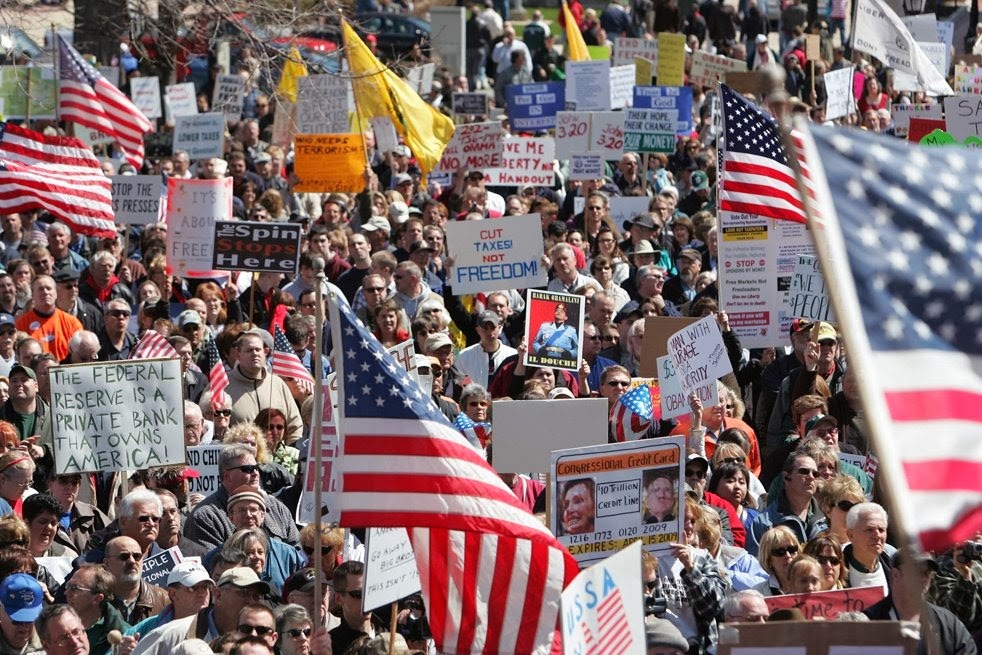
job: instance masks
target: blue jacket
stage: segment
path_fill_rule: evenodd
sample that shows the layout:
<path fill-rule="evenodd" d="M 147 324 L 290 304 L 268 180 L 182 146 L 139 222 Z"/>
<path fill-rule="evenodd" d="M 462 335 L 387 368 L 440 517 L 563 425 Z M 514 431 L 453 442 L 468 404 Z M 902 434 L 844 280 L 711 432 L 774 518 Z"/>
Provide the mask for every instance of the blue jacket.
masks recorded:
<path fill-rule="evenodd" d="M 756 557 L 759 551 L 760 539 L 767 530 L 774 526 L 783 525 L 790 528 L 796 535 L 800 543 L 804 543 L 816 537 L 829 527 L 827 519 L 818 507 L 817 502 L 814 498 L 810 501 L 810 506 L 806 520 L 802 521 L 799 517 L 791 512 L 787 502 L 786 495 L 782 493 L 761 512 L 754 520 L 747 531 L 746 542 L 745 546 L 748 552 Z"/>

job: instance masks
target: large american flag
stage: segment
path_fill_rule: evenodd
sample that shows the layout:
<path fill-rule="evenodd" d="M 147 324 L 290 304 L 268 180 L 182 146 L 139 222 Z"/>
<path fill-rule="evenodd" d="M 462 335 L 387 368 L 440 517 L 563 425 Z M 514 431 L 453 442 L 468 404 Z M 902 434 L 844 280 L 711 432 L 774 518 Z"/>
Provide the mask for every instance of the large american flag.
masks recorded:
<path fill-rule="evenodd" d="M 651 387 L 646 384 L 642 384 L 627 392 L 620 397 L 612 409 L 609 417 L 610 427 L 610 433 L 617 442 L 641 439 L 650 429 L 655 409 L 651 394 Z"/>
<path fill-rule="evenodd" d="M 272 355 L 272 372 L 282 377 L 295 379 L 298 385 L 308 393 L 313 393 L 314 380 L 310 373 L 295 353 L 292 346 L 278 325 L 274 327 L 274 347 Z"/>
<path fill-rule="evenodd" d="M 130 357 L 134 359 L 177 358 L 179 357 L 178 353 L 164 337 L 154 330 L 148 329 L 134 348 L 132 349 Z"/>
<path fill-rule="evenodd" d="M 207 349 L 207 361 L 209 384 L 211 403 L 213 407 L 219 402 L 221 395 L 229 385 L 229 379 L 214 339 L 209 339 Z"/>
<path fill-rule="evenodd" d="M 719 185 L 719 206 L 721 210 L 805 223 L 805 211 L 792 169 L 774 119 L 727 86 L 722 84 L 720 88 L 723 122 L 722 168 Z M 806 160 L 799 156 L 798 160 L 808 181 L 811 177 Z M 791 136 L 796 141 L 801 138 L 796 132 Z"/>
<path fill-rule="evenodd" d="M 815 127 L 804 145 L 809 160 L 822 163 L 815 168 L 824 218 L 812 226 L 848 349 L 850 368 L 855 370 L 878 462 L 878 472 L 897 501 L 902 527 L 927 550 L 942 550 L 955 542 L 973 537 L 982 527 L 982 276 L 982 155 L 973 149 L 908 147 L 907 143 L 858 130 L 846 131 Z"/>
<path fill-rule="evenodd" d="M 556 624 L 561 591 L 577 574 L 577 564 L 552 534 L 530 513 L 481 456 L 449 422 L 433 402 L 363 326 L 345 304 L 332 300 L 331 314 L 340 391 L 338 412 L 344 412 L 338 423 L 343 427 L 341 460 L 340 525 L 347 527 L 408 527 L 419 568 L 428 617 L 438 651 L 445 653 L 530 653 L 538 647 L 549 647 Z"/>
<path fill-rule="evenodd" d="M 142 167 L 144 155 L 144 134 L 152 130 L 152 124 L 126 95 L 108 81 L 90 64 L 60 35 L 56 35 L 59 51 L 60 86 L 58 111 L 61 119 L 91 128 L 115 139 L 124 152 L 128 162 L 138 169 Z"/>
<path fill-rule="evenodd" d="M 81 234 L 96 236 L 115 236 L 116 231 L 112 206 L 111 182 L 102 172 L 97 158 L 83 142 L 71 137 L 49 136 L 9 123 L 2 123 L 0 127 L 0 213 L 6 214 L 40 208 L 65 221 Z"/>

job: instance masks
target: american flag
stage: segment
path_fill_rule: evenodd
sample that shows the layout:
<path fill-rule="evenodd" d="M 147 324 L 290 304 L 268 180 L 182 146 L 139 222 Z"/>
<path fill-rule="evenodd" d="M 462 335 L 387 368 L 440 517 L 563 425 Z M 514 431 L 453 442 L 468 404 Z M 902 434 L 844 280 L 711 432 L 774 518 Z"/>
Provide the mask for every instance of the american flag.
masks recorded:
<path fill-rule="evenodd" d="M 723 129 L 722 169 L 719 186 L 719 206 L 721 210 L 805 223 L 804 207 L 774 119 L 727 86 L 721 85 Z M 800 156 L 799 161 L 810 189 L 810 195 L 814 197 L 808 165 Z M 793 132 L 792 137 L 797 142 L 801 137 Z"/>
<path fill-rule="evenodd" d="M 109 82 L 91 65 L 61 35 L 57 35 L 60 73 L 59 114 L 61 119 L 91 128 L 115 139 L 124 152 L 128 162 L 138 169 L 142 167 L 144 155 L 144 134 L 152 130 L 152 124 L 127 96 Z"/>
<path fill-rule="evenodd" d="M 448 421 L 433 402 L 361 324 L 346 305 L 332 299 L 331 315 L 340 388 L 338 425 L 342 427 L 340 524 L 349 527 L 406 527 L 410 533 L 437 650 L 444 653 L 526 653 L 550 645 L 559 610 L 560 592 L 577 574 L 577 565 L 565 548 L 528 511 L 481 456 Z"/>
<path fill-rule="evenodd" d="M 219 353 L 214 339 L 209 339 L 207 350 L 207 359 L 209 386 L 212 407 L 218 402 L 223 392 L 229 385 L 229 379 Z"/>
<path fill-rule="evenodd" d="M 863 471 L 872 478 L 874 478 L 879 464 L 879 460 L 871 450 L 867 455 L 864 464 Z"/>
<path fill-rule="evenodd" d="M 295 379 L 298 385 L 308 393 L 313 393 L 314 380 L 310 373 L 295 353 L 292 346 L 279 326 L 274 326 L 274 348 L 272 356 L 272 372 L 282 377 Z"/>
<path fill-rule="evenodd" d="M 598 634 L 595 641 L 588 650 L 588 655 L 619 655 L 632 650 L 633 643 L 627 615 L 623 602 L 620 589 L 615 589 L 597 606 Z"/>
<path fill-rule="evenodd" d="M 9 123 L 2 123 L 0 127 L 0 213 L 6 214 L 40 208 L 65 221 L 81 234 L 96 236 L 116 236 L 115 217 L 112 207 L 111 181 L 103 175 L 98 160 L 82 141 L 71 137 L 49 136 Z"/>
<path fill-rule="evenodd" d="M 467 439 L 472 445 L 479 450 L 486 448 L 487 442 L 491 439 L 492 431 L 491 423 L 487 422 L 476 423 L 469 417 L 465 413 L 461 412 L 454 420 L 454 425 Z"/>
<path fill-rule="evenodd" d="M 133 349 L 130 356 L 133 359 L 177 358 L 180 357 L 176 351 L 164 337 L 152 329 L 148 329 L 138 343 Z"/>
<path fill-rule="evenodd" d="M 645 383 L 627 392 L 620 397 L 610 413 L 610 433 L 618 443 L 642 438 L 648 431 L 651 426 L 654 413 L 654 406 L 651 396 L 651 387 Z"/>
<path fill-rule="evenodd" d="M 906 142 L 858 130 L 844 131 L 813 127 L 804 146 L 808 160 L 822 164 L 815 167 L 824 218 L 811 227 L 815 238 L 849 352 L 850 368 L 855 368 L 874 450 L 879 460 L 878 473 L 898 502 L 899 522 L 911 538 L 918 537 L 924 549 L 939 551 L 954 543 L 974 536 L 982 527 L 982 358 L 982 225 L 982 155 L 971 149 L 909 147 Z"/>

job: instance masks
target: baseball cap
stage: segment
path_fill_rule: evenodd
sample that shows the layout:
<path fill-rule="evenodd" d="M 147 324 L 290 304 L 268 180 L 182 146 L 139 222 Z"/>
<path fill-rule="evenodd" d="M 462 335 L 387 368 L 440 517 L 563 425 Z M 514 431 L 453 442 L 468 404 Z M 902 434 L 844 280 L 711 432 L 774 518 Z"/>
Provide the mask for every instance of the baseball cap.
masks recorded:
<path fill-rule="evenodd" d="M 617 324 L 626 319 L 631 318 L 641 318 L 643 314 L 640 309 L 640 304 L 636 301 L 628 301 L 618 312 L 615 316 L 613 322 Z"/>
<path fill-rule="evenodd" d="M 565 387 L 556 387 L 550 391 L 548 395 L 548 399 L 551 400 L 556 399 L 562 397 L 562 398 L 575 399 L 575 398 L 571 390 Z"/>
<path fill-rule="evenodd" d="M 43 591 L 39 583 L 33 576 L 23 573 L 17 573 L 8 576 L 0 585 L 0 600 L 5 611 L 12 621 L 20 623 L 27 623 L 35 621 L 41 613 L 42 605 Z"/>
<path fill-rule="evenodd" d="M 184 310 L 179 316 L 177 322 L 179 328 L 183 328 L 188 325 L 195 324 L 200 325 L 202 321 L 199 312 L 192 310 Z"/>
<path fill-rule="evenodd" d="M 405 173 L 397 173 L 393 178 L 393 185 L 396 186 L 407 183 L 413 183 L 413 178 L 409 174 Z"/>
<path fill-rule="evenodd" d="M 696 262 L 702 262 L 702 256 L 700 252 L 696 249 L 686 248 L 679 253 L 679 258 L 684 257 Z"/>
<path fill-rule="evenodd" d="M 372 216 L 369 220 L 362 224 L 361 230 L 365 231 L 369 231 L 381 230 L 388 234 L 390 233 L 391 227 L 387 219 L 380 216 Z"/>
<path fill-rule="evenodd" d="M 22 373 L 26 375 L 33 380 L 37 381 L 36 373 L 30 368 L 17 364 L 12 366 L 9 372 L 8 377 L 12 377 L 15 373 Z"/>
<path fill-rule="evenodd" d="M 409 157 L 411 156 L 411 152 L 409 147 L 405 145 L 399 145 L 394 149 L 393 153 L 398 156 Z"/>
<path fill-rule="evenodd" d="M 647 648 L 662 646 L 688 652 L 689 648 L 688 642 L 684 637 L 676 626 L 666 619 L 652 618 L 645 622 L 645 635 Z"/>
<path fill-rule="evenodd" d="M 198 562 L 189 560 L 179 563 L 172 569 L 167 578 L 166 586 L 179 584 L 185 587 L 190 588 L 202 582 L 206 581 L 214 585 L 206 569 Z"/>
<path fill-rule="evenodd" d="M 923 569 L 927 569 L 936 572 L 940 569 L 939 565 L 935 559 L 931 556 L 920 552 L 914 551 L 907 546 L 896 551 L 892 558 L 892 566 L 895 568 L 904 566 L 905 561 L 910 558 L 915 565 Z"/>
<path fill-rule="evenodd" d="M 819 342 L 827 340 L 838 341 L 838 336 L 834 327 L 830 324 L 824 321 L 819 323 L 818 333 L 817 338 L 813 341 Z"/>
<path fill-rule="evenodd" d="M 698 461 L 708 467 L 709 463 L 707 459 L 703 456 L 697 453 L 690 453 L 686 459 L 686 463 L 694 462 Z"/>
<path fill-rule="evenodd" d="M 691 175 L 692 190 L 696 191 L 703 190 L 708 190 L 709 186 L 708 176 L 705 171 L 699 170 L 695 170 Z"/>
<path fill-rule="evenodd" d="M 758 35 L 755 40 L 756 45 L 757 44 L 763 44 L 768 42 L 768 38 L 767 35 L 763 34 L 758 34 Z"/>
<path fill-rule="evenodd" d="M 60 270 L 54 273 L 53 278 L 56 283 L 61 283 L 80 280 L 79 272 L 72 268 L 66 269 Z"/>
<path fill-rule="evenodd" d="M 821 424 L 826 423 L 834 427 L 838 427 L 838 421 L 833 415 L 818 414 L 808 420 L 805 425 L 805 434 L 806 434 Z"/>
<path fill-rule="evenodd" d="M 217 587 L 221 588 L 229 586 L 233 586 L 239 588 L 256 588 L 265 594 L 270 593 L 270 588 L 268 584 L 260 579 L 257 574 L 252 568 L 244 567 L 235 567 L 225 571 L 218 580 Z"/>
<path fill-rule="evenodd" d="M 283 603 L 289 603 L 288 598 L 291 593 L 296 591 L 303 592 L 309 592 L 314 589 L 317 581 L 315 571 L 311 566 L 299 569 L 284 582 L 282 599 Z M 322 585 L 326 585 L 326 581 Z"/>
<path fill-rule="evenodd" d="M 0 326 L 7 325 L 15 325 L 15 318 L 11 314 L 4 312 L 0 312 Z"/>
<path fill-rule="evenodd" d="M 424 346 L 426 352 L 432 352 L 448 345 L 453 346 L 452 342 L 448 335 L 441 332 L 439 333 L 429 335 Z"/>
<path fill-rule="evenodd" d="M 496 312 L 489 310 L 485 310 L 478 314 L 476 324 L 479 326 L 489 322 L 494 324 L 496 328 L 501 325 L 500 316 Z"/>
<path fill-rule="evenodd" d="M 363 649 L 358 651 L 364 655 L 387 655 L 391 652 L 403 652 L 408 650 L 408 644 L 404 636 L 398 633 L 393 634 L 386 632 L 377 635 L 361 648 Z M 392 643 L 392 650 L 390 650 L 390 639 Z"/>
<path fill-rule="evenodd" d="M 265 153 L 259 153 L 253 160 L 254 164 L 265 163 L 272 163 L 272 158 L 269 154 Z"/>
<path fill-rule="evenodd" d="M 394 201 L 390 203 L 389 212 L 389 216 L 395 223 L 402 223 L 409 219 L 408 205 L 404 202 L 400 201 Z"/>

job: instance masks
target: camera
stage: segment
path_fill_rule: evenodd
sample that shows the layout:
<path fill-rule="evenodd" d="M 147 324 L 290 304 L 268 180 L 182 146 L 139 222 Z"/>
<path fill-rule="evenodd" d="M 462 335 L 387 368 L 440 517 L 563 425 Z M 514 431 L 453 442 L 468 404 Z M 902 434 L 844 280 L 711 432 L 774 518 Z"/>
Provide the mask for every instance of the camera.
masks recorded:
<path fill-rule="evenodd" d="M 652 596 L 644 595 L 644 603 L 645 617 L 649 616 L 660 617 L 664 615 L 667 609 L 667 597 Z"/>
<path fill-rule="evenodd" d="M 403 599 L 399 603 L 399 610 L 409 610 L 405 622 L 398 625 L 397 632 L 403 636 L 407 642 L 416 642 L 431 638 L 432 634 L 425 615 L 425 610 L 422 597 L 419 593 Z"/>
<path fill-rule="evenodd" d="M 959 563 L 966 564 L 972 561 L 978 561 L 982 562 L 982 542 L 978 541 L 966 541 L 962 547 L 962 552 L 958 557 Z"/>

